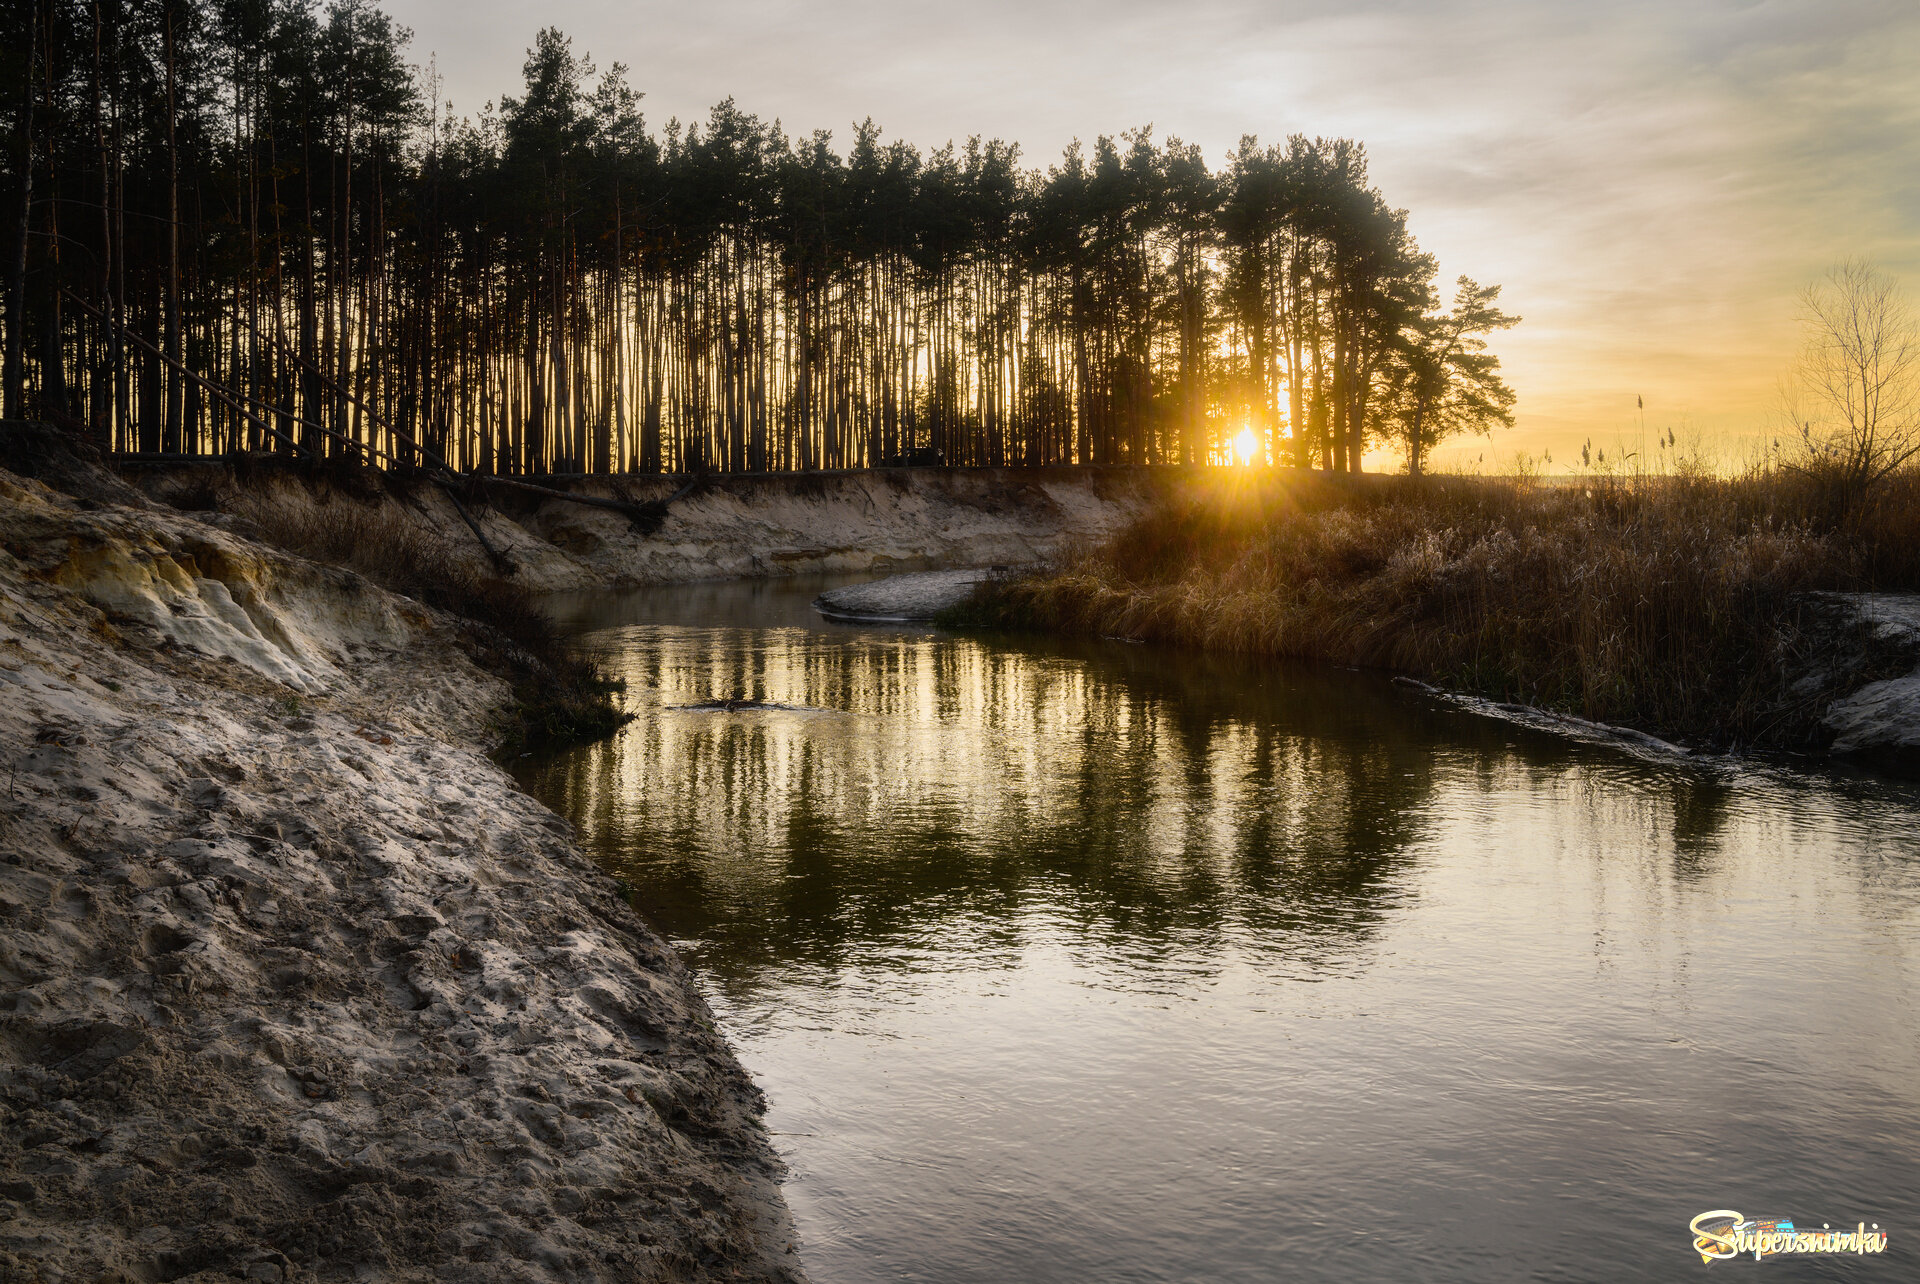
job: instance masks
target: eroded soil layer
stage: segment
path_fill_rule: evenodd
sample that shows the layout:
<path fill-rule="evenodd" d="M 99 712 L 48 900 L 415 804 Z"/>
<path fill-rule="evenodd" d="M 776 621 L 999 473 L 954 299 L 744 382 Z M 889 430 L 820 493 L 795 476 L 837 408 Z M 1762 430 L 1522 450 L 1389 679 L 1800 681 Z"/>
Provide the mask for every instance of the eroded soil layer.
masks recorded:
<path fill-rule="evenodd" d="M 475 483 L 467 496 L 471 516 L 491 545 L 510 559 L 514 581 L 539 592 L 727 578 L 1014 565 L 1054 559 L 1079 545 L 1108 538 L 1142 514 L 1158 490 L 1179 483 L 1175 475 L 1129 469 L 1000 468 L 710 478 L 678 499 L 680 478 L 581 478 L 554 486 L 599 500 L 670 503 L 658 529 L 648 529 L 621 512 Z M 128 476 L 150 496 L 176 508 L 317 524 L 357 507 L 353 520 L 367 520 L 367 510 L 436 537 L 477 571 L 490 569 L 480 546 L 447 495 L 429 484 L 378 492 L 363 478 L 363 495 L 292 471 L 238 473 L 221 463 L 130 470 Z"/>

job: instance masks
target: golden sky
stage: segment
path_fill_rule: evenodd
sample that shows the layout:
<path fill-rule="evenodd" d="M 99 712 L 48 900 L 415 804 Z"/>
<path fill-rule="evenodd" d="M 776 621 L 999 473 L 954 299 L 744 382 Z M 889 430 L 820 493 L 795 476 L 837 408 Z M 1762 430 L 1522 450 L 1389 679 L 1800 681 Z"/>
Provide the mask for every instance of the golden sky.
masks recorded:
<path fill-rule="evenodd" d="M 1504 465 L 1520 450 L 1566 463 L 1587 437 L 1610 450 L 1639 444 L 1643 396 L 1647 436 L 1664 427 L 1734 458 L 1773 433 L 1778 380 L 1797 348 L 1796 291 L 1838 258 L 1865 255 L 1911 284 L 1920 283 L 1920 4 L 1912 0 L 1426 0 L 1291 3 L 1034 0 L 920 4 L 899 0 L 704 0 L 699 5 L 609 0 L 389 0 L 423 64 L 433 55 L 460 112 L 514 87 L 535 25 L 557 24 L 601 63 L 625 61 L 652 125 L 699 117 L 724 96 L 796 133 L 827 127 L 843 140 L 861 117 L 926 147 L 975 133 L 1019 141 L 1026 164 L 1046 165 L 1070 141 L 1151 123 L 1157 135 L 1199 142 L 1217 162 L 1245 132 L 1276 142 L 1291 133 L 1354 136 L 1369 145 L 1375 180 L 1451 278 L 1462 273 L 1504 285 L 1503 306 L 1526 320 L 1496 341 L 1518 399 L 1518 427 L 1466 447 Z"/>

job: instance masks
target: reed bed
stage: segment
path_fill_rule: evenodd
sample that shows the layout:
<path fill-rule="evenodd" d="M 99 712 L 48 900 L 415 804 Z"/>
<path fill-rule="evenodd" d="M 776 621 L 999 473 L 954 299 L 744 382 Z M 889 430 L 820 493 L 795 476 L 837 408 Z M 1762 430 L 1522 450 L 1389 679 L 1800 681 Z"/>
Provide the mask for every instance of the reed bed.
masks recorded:
<path fill-rule="evenodd" d="M 1610 476 L 1572 482 L 1230 473 L 1182 488 L 1117 538 L 1040 575 L 995 586 L 968 610 L 966 623 L 1142 638 L 1221 650 L 1310 658 L 1399 671 L 1460 690 L 1724 747 L 1792 746 L 1816 739 L 1819 714 L 1838 687 L 1883 673 L 1892 661 L 1817 592 L 1920 587 L 1920 476 L 1899 475 L 1864 498 L 1839 500 L 1818 479 L 1778 469 L 1730 479 L 1701 476 Z"/>

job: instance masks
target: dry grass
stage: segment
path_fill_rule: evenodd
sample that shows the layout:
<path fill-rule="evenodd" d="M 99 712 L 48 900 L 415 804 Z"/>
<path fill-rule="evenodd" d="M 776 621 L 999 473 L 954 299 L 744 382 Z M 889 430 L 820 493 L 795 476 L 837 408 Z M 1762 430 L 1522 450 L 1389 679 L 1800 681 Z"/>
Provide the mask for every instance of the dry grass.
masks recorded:
<path fill-rule="evenodd" d="M 968 622 L 1148 638 L 1217 649 L 1322 659 L 1403 671 L 1462 690 L 1721 745 L 1794 744 L 1809 739 L 1832 687 L 1872 665 L 1807 591 L 1920 587 L 1920 477 L 1898 476 L 1840 515 L 1816 480 L 1777 471 L 1735 479 L 1688 477 L 1605 478 L 1574 486 L 1455 478 L 1344 478 L 1302 474 L 1257 483 L 1237 474 L 1196 482 L 1110 543 L 1046 575 L 1004 585 L 975 607 Z"/>

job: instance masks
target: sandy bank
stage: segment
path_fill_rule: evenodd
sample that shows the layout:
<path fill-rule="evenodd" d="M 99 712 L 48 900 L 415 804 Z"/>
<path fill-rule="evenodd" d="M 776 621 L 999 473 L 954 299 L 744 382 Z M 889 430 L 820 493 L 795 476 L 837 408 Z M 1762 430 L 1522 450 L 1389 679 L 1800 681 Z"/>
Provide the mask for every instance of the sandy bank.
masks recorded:
<path fill-rule="evenodd" d="M 977 569 L 896 574 L 880 580 L 831 590 L 814 599 L 813 608 L 829 618 L 856 621 L 928 621 L 969 600 L 978 586 L 1006 568 L 981 568 Z"/>
<path fill-rule="evenodd" d="M 179 514 L 108 505 L 89 510 L 37 484 L 0 472 L 0 747 L 7 779 L 0 817 L 0 1278 L 25 1281 L 798 1279 L 775 1158 L 757 1118 L 761 1102 L 678 962 L 572 843 L 566 824 L 523 795 L 481 751 L 506 689 L 462 654 L 462 625 L 341 570 L 301 562 Z"/>
<path fill-rule="evenodd" d="M 823 572 L 911 570 L 1029 563 L 1055 558 L 1074 545 L 1108 538 L 1137 517 L 1168 478 L 1139 470 L 1039 469 L 895 470 L 877 472 L 712 478 L 673 503 L 658 531 L 644 532 L 624 514 L 489 486 L 471 491 L 475 518 L 489 541 L 513 559 L 516 580 L 539 590 L 563 591 L 641 584 Z M 485 555 L 444 492 L 422 483 L 399 494 L 333 494 L 281 472 L 238 478 L 218 464 L 128 472 L 148 494 L 172 506 L 257 516 L 263 505 L 294 506 L 339 503 L 385 506 L 400 519 L 424 525 L 479 566 Z M 680 489 L 684 479 L 634 478 L 557 482 L 578 494 L 643 503 L 666 500 Z"/>

